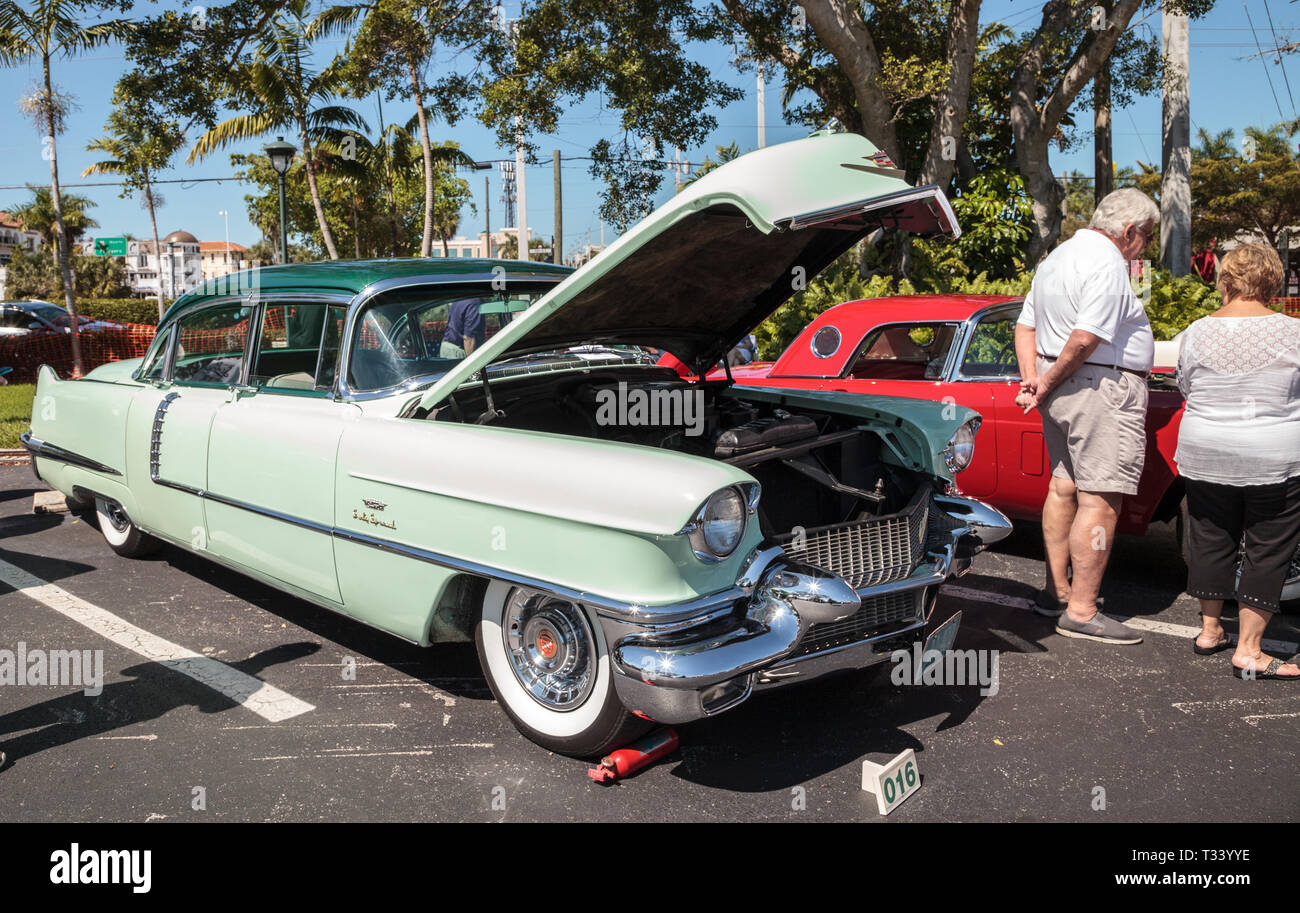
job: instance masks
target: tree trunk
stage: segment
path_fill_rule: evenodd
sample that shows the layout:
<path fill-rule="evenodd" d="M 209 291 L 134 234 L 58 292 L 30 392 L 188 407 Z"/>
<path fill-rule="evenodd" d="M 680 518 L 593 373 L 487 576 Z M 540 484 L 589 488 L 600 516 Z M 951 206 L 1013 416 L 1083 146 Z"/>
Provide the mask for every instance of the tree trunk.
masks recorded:
<path fill-rule="evenodd" d="M 926 157 L 921 169 L 919 183 L 937 185 L 946 191 L 956 169 L 959 150 L 963 147 L 962 134 L 968 109 L 979 27 L 979 16 L 982 0 L 954 0 L 951 6 L 946 54 L 950 77 L 936 105 Z"/>
<path fill-rule="evenodd" d="M 352 201 L 352 208 L 354 239 L 354 254 L 357 259 L 361 259 L 361 252 L 359 228 L 358 213 L 358 203 L 355 196 Z"/>
<path fill-rule="evenodd" d="M 1109 63 L 1102 66 L 1094 79 L 1094 207 L 1114 189 L 1114 171 L 1112 151 L 1112 132 Z"/>
<path fill-rule="evenodd" d="M 314 164 L 305 117 L 299 116 L 299 123 L 306 173 L 315 211 L 322 234 L 323 240 L 330 259 L 336 260 L 340 259 L 338 252 L 323 209 L 323 205 L 316 179 Z M 286 227 L 281 229 L 288 231 Z"/>
<path fill-rule="evenodd" d="M 417 116 L 420 129 L 424 172 L 425 194 L 423 235 L 421 246 L 421 256 L 426 258 L 431 255 L 434 232 L 434 214 L 435 192 L 431 146 L 425 109 L 423 102 L 418 73 L 414 62 L 408 59 L 408 69 L 417 110 Z"/>
<path fill-rule="evenodd" d="M 1052 249 L 1058 239 L 1062 220 L 1061 204 L 1065 195 L 1052 174 L 1049 158 L 1049 145 L 1081 89 L 1096 76 L 1143 0 L 1124 0 L 1101 8 L 1110 7 L 1104 29 L 1090 32 L 1075 49 L 1068 64 L 1047 98 L 1039 105 L 1037 98 L 1041 73 L 1047 62 L 1048 49 L 1075 17 L 1092 17 L 1095 7 L 1075 6 L 1067 0 L 1049 0 L 1043 7 L 1041 24 L 1032 39 L 1025 47 L 1013 73 L 1010 115 L 1017 165 L 1033 204 L 1035 227 L 1030 239 L 1029 252 L 1030 264 L 1035 264 Z"/>
<path fill-rule="evenodd" d="M 70 338 L 74 377 L 82 376 L 84 372 L 79 335 L 79 323 L 75 300 L 75 281 L 71 267 L 68 237 L 63 215 L 58 171 L 51 73 L 49 55 L 45 54 L 42 59 L 45 97 L 44 101 L 49 142 L 51 182 L 51 200 L 57 227 L 57 252 L 64 289 L 65 306 L 70 316 Z"/>
<path fill-rule="evenodd" d="M 144 176 L 146 199 L 151 225 L 155 256 L 158 258 L 159 267 L 161 267 L 160 245 L 156 221 L 156 215 L 150 180 L 147 171 Z M 162 292 L 161 272 L 160 270 L 157 298 L 159 317 L 160 323 L 164 316 L 166 309 Z"/>
<path fill-rule="evenodd" d="M 834 57 L 853 89 L 860 120 L 859 131 L 903 168 L 902 153 L 893 121 L 893 110 L 878 84 L 881 67 L 879 56 L 872 37 L 856 8 L 849 0 L 798 0 L 805 11 L 808 22 L 823 45 Z"/>

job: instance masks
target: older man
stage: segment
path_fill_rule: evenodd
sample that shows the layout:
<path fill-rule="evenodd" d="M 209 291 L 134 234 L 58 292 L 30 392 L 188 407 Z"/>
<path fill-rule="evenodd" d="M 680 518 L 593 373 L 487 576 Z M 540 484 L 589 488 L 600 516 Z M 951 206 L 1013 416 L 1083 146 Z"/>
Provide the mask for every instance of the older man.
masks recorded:
<path fill-rule="evenodd" d="M 1123 496 L 1136 493 L 1145 455 L 1146 378 L 1153 364 L 1154 342 L 1147 315 L 1130 286 L 1128 264 L 1149 244 L 1160 209 L 1142 192 L 1128 187 L 1107 195 L 1097 207 L 1088 226 L 1057 247 L 1039 266 L 1016 329 L 1016 351 L 1022 376 L 1020 406 L 1040 410 L 1052 474 L 1042 520 L 1046 556 L 1046 587 L 1037 600 L 1036 612 L 1057 618 L 1058 634 L 1112 644 L 1140 644 L 1139 632 L 1098 611 L 1097 601 Z"/>

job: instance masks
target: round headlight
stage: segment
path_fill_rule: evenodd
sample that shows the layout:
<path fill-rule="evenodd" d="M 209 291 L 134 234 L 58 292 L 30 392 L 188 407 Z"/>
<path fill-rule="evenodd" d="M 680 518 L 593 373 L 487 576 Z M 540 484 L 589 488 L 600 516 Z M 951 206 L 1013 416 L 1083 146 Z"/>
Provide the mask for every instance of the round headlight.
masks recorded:
<path fill-rule="evenodd" d="M 690 536 L 693 548 L 697 555 L 703 558 L 722 559 L 732 554 L 739 545 L 745 531 L 747 506 L 740 492 L 729 486 L 720 490 L 711 496 L 697 513 Z"/>
<path fill-rule="evenodd" d="M 979 424 L 978 420 L 971 420 L 959 427 L 950 440 L 944 454 L 947 465 L 950 471 L 954 473 L 959 473 L 965 470 L 972 462 L 975 444 L 975 437 Z"/>

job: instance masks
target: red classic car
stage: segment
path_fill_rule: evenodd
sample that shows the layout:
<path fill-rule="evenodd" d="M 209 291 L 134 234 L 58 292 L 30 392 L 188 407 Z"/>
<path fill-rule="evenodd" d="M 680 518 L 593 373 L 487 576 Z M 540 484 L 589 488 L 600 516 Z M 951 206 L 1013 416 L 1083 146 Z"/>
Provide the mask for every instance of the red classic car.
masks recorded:
<path fill-rule="evenodd" d="M 1051 475 L 1038 412 L 1027 414 L 1013 402 L 1019 390 L 1019 373 L 1014 348 L 1014 327 L 1023 299 L 991 296 L 919 295 L 851 301 L 829 309 L 807 327 L 776 361 L 730 368 L 737 384 L 845 391 L 952 402 L 978 411 L 984 419 L 976 434 L 973 461 L 957 478 L 961 492 L 991 504 L 1013 519 L 1038 521 Z M 1184 400 L 1166 373 L 1153 373 L 1147 422 L 1148 450 L 1138 495 L 1124 498 L 1117 531 L 1141 536 L 1151 522 L 1177 519 L 1184 492 L 1173 459 Z"/>
<path fill-rule="evenodd" d="M 1019 371 L 1014 349 L 1014 329 L 1023 298 L 967 295 L 916 295 L 851 301 L 829 309 L 806 327 L 775 362 L 760 362 L 729 368 L 736 384 L 855 392 L 945 401 L 974 409 L 982 415 L 969 465 L 956 476 L 961 493 L 985 501 L 1015 520 L 1039 521 L 1051 473 L 1038 412 L 1027 414 L 1013 402 L 1019 390 Z M 1138 494 L 1124 498 L 1117 527 L 1119 533 L 1143 535 L 1151 522 L 1175 520 L 1180 543 L 1185 522 L 1183 485 L 1173 460 L 1184 403 L 1173 377 L 1174 366 L 1158 364 L 1151 376 L 1147 426 L 1147 451 Z M 1282 596 L 1285 601 L 1300 600 L 1300 550 L 1296 551 Z M 1158 361 L 1164 344 L 1157 344 Z M 720 367 L 710 377 L 724 373 Z"/>

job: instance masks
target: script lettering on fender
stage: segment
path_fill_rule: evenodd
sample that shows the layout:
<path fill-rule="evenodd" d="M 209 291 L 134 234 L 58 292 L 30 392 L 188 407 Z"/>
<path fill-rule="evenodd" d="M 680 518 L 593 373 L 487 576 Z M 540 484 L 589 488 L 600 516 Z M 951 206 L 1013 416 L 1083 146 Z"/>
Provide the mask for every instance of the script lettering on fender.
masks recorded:
<path fill-rule="evenodd" d="M 379 518 L 374 512 L 368 513 L 364 511 L 360 511 L 354 508 L 353 517 L 363 522 L 392 529 L 396 529 L 396 525 L 394 521 L 386 521 Z"/>

